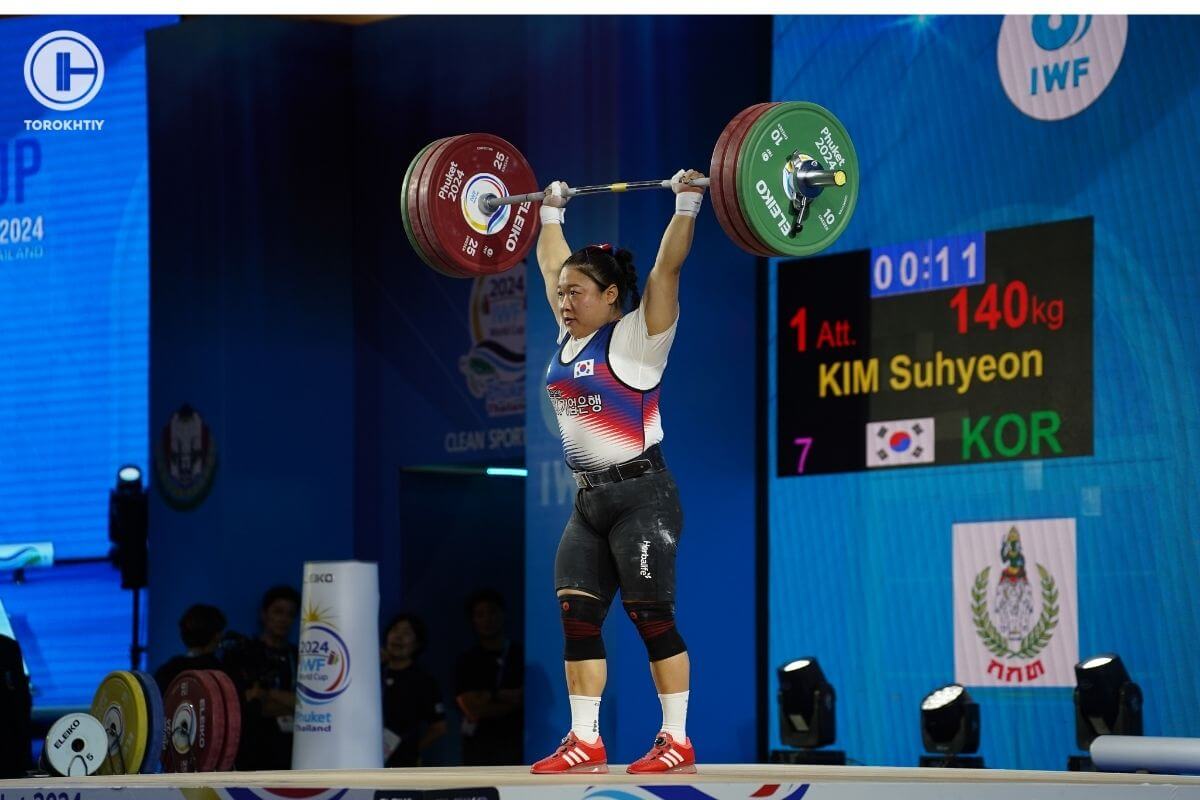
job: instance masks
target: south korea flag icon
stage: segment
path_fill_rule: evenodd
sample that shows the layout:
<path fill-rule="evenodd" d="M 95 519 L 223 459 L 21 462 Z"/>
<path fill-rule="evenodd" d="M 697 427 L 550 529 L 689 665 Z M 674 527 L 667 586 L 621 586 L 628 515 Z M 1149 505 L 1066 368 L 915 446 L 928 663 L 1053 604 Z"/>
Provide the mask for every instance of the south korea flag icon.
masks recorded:
<path fill-rule="evenodd" d="M 577 378 L 590 376 L 594 376 L 594 359 L 587 359 L 575 363 L 574 368 L 574 377 Z"/>
<path fill-rule="evenodd" d="M 900 466 L 935 463 L 934 417 L 914 419 L 869 422 L 866 426 L 866 464 L 868 468 Z"/>

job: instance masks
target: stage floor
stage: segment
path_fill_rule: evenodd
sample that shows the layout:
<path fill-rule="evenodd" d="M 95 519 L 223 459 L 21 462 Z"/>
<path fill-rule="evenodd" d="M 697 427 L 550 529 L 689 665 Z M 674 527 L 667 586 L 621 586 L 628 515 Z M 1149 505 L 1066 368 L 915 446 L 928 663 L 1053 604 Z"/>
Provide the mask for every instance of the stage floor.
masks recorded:
<path fill-rule="evenodd" d="M 283 800 L 506 800 L 525 797 L 531 800 L 780 800 L 892 800 L 978 800 L 1200 800 L 1200 777 L 1109 773 L 764 765 L 700 765 L 698 774 L 652 777 L 627 775 L 623 765 L 612 765 L 609 775 L 533 776 L 526 767 L 284 771 L 276 772 L 174 774 L 31 779 L 0 781 L 0 800 Z"/>

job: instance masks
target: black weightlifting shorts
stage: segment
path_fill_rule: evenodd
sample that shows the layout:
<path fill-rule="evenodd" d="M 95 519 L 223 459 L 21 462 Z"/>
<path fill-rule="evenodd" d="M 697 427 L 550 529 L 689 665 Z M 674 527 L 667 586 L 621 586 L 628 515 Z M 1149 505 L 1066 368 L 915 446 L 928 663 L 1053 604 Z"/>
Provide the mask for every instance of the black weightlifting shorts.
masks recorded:
<path fill-rule="evenodd" d="M 623 602 L 674 602 L 676 552 L 682 529 L 683 517 L 676 484 L 669 470 L 663 469 L 645 473 L 632 479 L 577 490 L 572 514 L 562 534 L 555 561 L 555 590 L 572 589 L 594 595 L 609 605 L 619 587 Z"/>

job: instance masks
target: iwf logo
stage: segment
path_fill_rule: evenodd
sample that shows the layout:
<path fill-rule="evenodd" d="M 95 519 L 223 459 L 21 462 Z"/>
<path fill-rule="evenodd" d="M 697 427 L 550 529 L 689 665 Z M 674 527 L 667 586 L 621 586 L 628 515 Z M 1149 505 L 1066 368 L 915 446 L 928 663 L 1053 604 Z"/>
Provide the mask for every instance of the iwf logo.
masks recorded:
<path fill-rule="evenodd" d="M 31 95 L 42 105 L 55 111 L 71 111 L 82 107 L 95 98 L 102 86 L 105 72 L 104 63 L 99 48 L 87 37 L 75 31 L 61 30 L 42 35 L 28 50 L 24 66 L 25 83 Z"/>
<path fill-rule="evenodd" d="M 350 653 L 346 642 L 332 623 L 330 610 L 311 606 L 304 611 L 299 652 L 297 694 L 302 703 L 310 705 L 322 705 L 330 702 L 346 691 L 351 681 Z"/>
<path fill-rule="evenodd" d="M 998 47 L 998 71 L 1006 94 L 1016 107 L 1028 116 L 1045 121 L 1065 119 L 1081 112 L 1093 103 L 1112 81 L 1121 61 L 1126 41 L 1128 21 L 1126 16 L 1060 15 L 1013 16 L 1005 16 L 1000 33 Z"/>

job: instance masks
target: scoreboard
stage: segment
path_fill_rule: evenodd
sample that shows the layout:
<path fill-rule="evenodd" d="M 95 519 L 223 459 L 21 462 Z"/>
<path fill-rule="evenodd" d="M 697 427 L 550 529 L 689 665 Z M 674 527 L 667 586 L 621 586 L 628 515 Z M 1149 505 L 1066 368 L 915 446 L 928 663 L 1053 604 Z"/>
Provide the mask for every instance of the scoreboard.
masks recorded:
<path fill-rule="evenodd" d="M 1093 453 L 1093 225 L 1091 217 L 1031 226 L 944 237 L 780 263 L 777 271 L 777 476 L 782 477 L 908 467 L 972 464 L 1084 455 Z"/>

